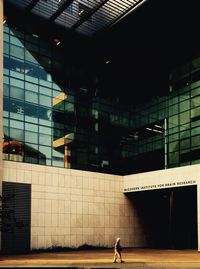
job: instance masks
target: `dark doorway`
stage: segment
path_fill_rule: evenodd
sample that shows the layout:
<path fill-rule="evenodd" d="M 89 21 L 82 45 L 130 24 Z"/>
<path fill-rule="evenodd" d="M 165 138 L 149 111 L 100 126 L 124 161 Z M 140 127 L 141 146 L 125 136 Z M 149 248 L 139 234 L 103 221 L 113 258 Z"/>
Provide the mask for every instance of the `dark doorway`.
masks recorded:
<path fill-rule="evenodd" d="M 131 193 L 126 195 L 133 201 L 134 207 L 136 211 L 146 239 L 146 247 L 155 248 L 178 249 L 197 249 L 197 186 L 188 186 L 186 187 L 181 187 L 158 190 L 154 190 Z"/>
<path fill-rule="evenodd" d="M 171 244 L 172 248 L 179 249 L 187 248 L 188 249 L 197 249 L 197 190 L 196 186 L 180 188 L 173 190 L 173 200 L 171 225 L 172 231 L 172 240 Z"/>
<path fill-rule="evenodd" d="M 2 252 L 10 254 L 19 253 L 26 253 L 30 251 L 30 231 L 31 209 L 31 185 L 29 184 L 19 183 L 3 182 L 3 197 L 2 210 L 3 214 L 2 219 Z"/>

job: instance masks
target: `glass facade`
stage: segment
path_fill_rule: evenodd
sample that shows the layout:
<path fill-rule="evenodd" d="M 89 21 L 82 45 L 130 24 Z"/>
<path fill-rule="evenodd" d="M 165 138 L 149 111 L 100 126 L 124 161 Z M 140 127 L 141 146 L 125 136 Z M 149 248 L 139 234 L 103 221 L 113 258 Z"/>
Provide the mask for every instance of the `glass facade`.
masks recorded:
<path fill-rule="evenodd" d="M 168 149 L 168 167 L 174 167 L 195 164 L 200 162 L 200 102 L 200 57 L 195 57 L 194 59 L 171 72 L 170 77 L 170 84 L 169 88 L 171 97 L 168 103 Z"/>
<path fill-rule="evenodd" d="M 127 107 L 117 101 L 117 97 L 111 99 L 100 97 L 97 84 L 98 78 L 93 67 L 84 66 L 66 52 L 66 48 L 62 48 L 55 40 L 44 40 L 34 35 L 17 30 L 13 27 L 4 24 L 4 140 L 3 147 L 4 159 L 22 162 L 53 166 L 111 173 L 122 173 L 120 163 L 122 158 L 120 145 L 122 137 L 130 131 L 129 114 Z"/>
<path fill-rule="evenodd" d="M 5 160 L 15 161 L 67 168 L 78 169 L 123 175 L 199 163 L 200 155 L 200 57 L 170 73 L 169 94 L 161 97 L 157 97 L 145 104 L 132 105 L 121 102 L 117 95 L 112 98 L 101 95 L 101 90 L 98 83 L 100 76 L 93 66 L 82 65 L 73 60 L 73 56 L 67 57 L 66 49 L 54 42 L 42 39 L 35 35 L 17 30 L 5 24 L 4 29 L 4 132 L 3 155 Z"/>

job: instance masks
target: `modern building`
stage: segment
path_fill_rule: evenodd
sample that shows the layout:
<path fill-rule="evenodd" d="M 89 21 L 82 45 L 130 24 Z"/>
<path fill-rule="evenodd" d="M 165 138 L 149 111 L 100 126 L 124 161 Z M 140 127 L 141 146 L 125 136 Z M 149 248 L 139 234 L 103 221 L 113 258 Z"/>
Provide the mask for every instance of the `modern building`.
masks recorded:
<path fill-rule="evenodd" d="M 171 70 L 163 88 L 148 94 L 141 94 L 141 99 L 132 100 L 132 95 L 127 95 L 127 89 L 117 90 L 123 85 L 111 82 L 120 73 L 115 66 L 115 59 L 110 58 L 104 45 L 105 39 L 114 31 L 118 31 L 121 22 L 139 10 L 155 1 L 129 0 L 118 1 L 66 0 L 10 0 L 4 1 L 0 0 L 0 6 L 2 22 L 0 32 L 1 93 L 0 130 L 2 135 L 1 162 L 1 184 L 3 216 L 1 234 L 1 250 L 6 253 L 21 253 L 36 249 L 44 249 L 60 247 L 71 247 L 76 248 L 86 244 L 91 246 L 112 247 L 116 237 L 120 236 L 125 247 L 180 248 L 189 248 L 200 249 L 200 178 L 200 54 L 195 54 Z M 139 86 L 129 82 L 128 87 L 132 90 Z"/>

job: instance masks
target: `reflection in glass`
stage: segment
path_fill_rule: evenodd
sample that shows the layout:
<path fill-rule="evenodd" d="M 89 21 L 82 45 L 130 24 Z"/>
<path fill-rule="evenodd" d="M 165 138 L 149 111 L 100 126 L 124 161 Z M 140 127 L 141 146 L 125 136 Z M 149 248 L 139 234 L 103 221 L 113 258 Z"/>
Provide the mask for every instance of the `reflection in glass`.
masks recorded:
<path fill-rule="evenodd" d="M 119 174 L 127 174 L 165 168 L 164 158 L 167 153 L 168 167 L 180 166 L 186 163 L 191 163 L 200 159 L 198 150 L 199 146 L 200 108 L 200 92 L 198 84 L 200 80 L 199 59 L 193 61 L 171 74 L 170 91 L 166 96 L 157 98 L 141 106 L 123 104 L 117 96 L 110 96 L 108 91 L 102 95 L 98 71 L 87 62 L 87 67 L 77 59 L 73 59 L 72 55 L 66 55 L 66 51 L 40 38 L 34 38 L 29 34 L 10 29 L 8 25 L 4 25 L 5 34 L 4 39 L 4 139 L 3 149 L 4 159 L 20 161 L 44 165 Z M 167 129 L 164 125 L 164 118 L 167 123 Z M 164 151 L 167 142 L 167 152 Z M 188 70 L 193 67 L 196 70 Z"/>

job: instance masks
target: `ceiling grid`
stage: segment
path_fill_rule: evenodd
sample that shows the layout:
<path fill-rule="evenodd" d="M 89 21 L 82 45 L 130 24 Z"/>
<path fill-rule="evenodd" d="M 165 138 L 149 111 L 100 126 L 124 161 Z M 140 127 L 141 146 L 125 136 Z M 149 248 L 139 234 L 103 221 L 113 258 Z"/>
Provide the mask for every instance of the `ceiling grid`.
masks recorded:
<path fill-rule="evenodd" d="M 17 0 L 7 0 L 7 4 L 8 3 L 21 9 L 28 13 L 34 14 L 43 18 L 50 22 L 54 22 L 79 33 L 88 36 L 92 36 L 98 32 L 110 27 L 118 21 L 129 13 L 138 6 L 142 4 L 148 0 Z"/>

